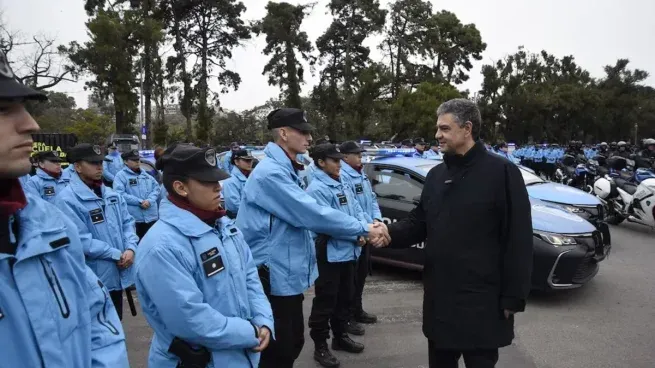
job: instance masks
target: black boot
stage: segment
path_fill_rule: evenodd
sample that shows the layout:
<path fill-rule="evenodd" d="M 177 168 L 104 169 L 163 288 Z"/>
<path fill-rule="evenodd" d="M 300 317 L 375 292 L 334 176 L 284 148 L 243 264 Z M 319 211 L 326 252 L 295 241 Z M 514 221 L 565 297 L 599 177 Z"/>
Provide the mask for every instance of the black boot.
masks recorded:
<path fill-rule="evenodd" d="M 377 322 L 377 316 L 368 313 L 362 310 L 360 312 L 355 314 L 355 321 L 360 323 L 369 324 L 373 324 Z"/>
<path fill-rule="evenodd" d="M 362 344 L 354 341 L 350 338 L 348 334 L 344 334 L 338 337 L 334 337 L 332 340 L 332 350 L 340 350 L 352 353 L 360 353 L 364 350 L 365 346 Z"/>
<path fill-rule="evenodd" d="M 329 350 L 327 342 L 323 341 L 324 342 L 315 343 L 314 360 L 316 360 L 321 366 L 329 368 L 335 368 L 340 366 L 340 363 L 338 359 L 332 355 L 331 351 Z"/>
<path fill-rule="evenodd" d="M 346 332 L 352 335 L 361 336 L 365 335 L 365 328 L 360 323 L 353 321 L 349 321 L 347 324 L 346 328 Z"/>

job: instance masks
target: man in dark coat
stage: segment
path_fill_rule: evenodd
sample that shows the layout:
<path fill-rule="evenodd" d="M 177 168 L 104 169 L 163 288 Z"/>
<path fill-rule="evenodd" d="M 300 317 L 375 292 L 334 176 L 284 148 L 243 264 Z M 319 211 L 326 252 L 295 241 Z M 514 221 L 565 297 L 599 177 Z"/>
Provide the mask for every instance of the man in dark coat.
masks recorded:
<path fill-rule="evenodd" d="M 429 341 L 429 367 L 457 368 L 459 359 L 462 355 L 467 368 L 493 368 L 498 361 L 498 348 L 510 345 L 514 336 L 514 313 L 524 311 L 526 299 L 530 289 L 533 251 L 532 244 L 531 209 L 526 189 L 518 168 L 506 159 L 486 151 L 484 144 L 475 142 L 481 125 L 480 113 L 475 103 L 464 99 L 454 99 L 439 106 L 436 136 L 443 152 L 445 164 L 436 166 L 428 173 L 420 202 L 407 218 L 388 226 L 392 247 L 403 248 L 425 241 L 424 294 L 423 332 Z"/>

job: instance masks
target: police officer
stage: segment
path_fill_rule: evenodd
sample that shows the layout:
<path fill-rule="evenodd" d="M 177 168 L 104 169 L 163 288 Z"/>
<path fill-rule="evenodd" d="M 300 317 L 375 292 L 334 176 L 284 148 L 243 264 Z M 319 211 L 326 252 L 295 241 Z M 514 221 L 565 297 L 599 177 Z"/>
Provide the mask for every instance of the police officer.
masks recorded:
<path fill-rule="evenodd" d="M 414 152 L 412 157 L 422 158 L 423 157 L 427 147 L 427 143 L 422 139 L 419 139 L 414 141 L 414 145 L 415 152 Z"/>
<path fill-rule="evenodd" d="M 430 144 L 430 149 L 426 150 L 423 155 L 423 158 L 430 159 L 441 159 L 442 157 L 441 152 L 440 154 L 439 146 L 437 141 L 432 141 Z"/>
<path fill-rule="evenodd" d="M 253 171 L 244 187 L 244 197 L 240 205 L 236 222 L 252 252 L 265 290 L 271 304 L 275 321 L 276 338 L 262 355 L 261 368 L 281 368 L 292 367 L 304 346 L 303 294 L 317 278 L 317 272 L 314 243 L 310 231 L 338 238 L 364 236 L 368 235 L 373 243 L 380 243 L 388 236 L 385 225 L 372 225 L 326 206 L 322 206 L 304 191 L 297 173 L 305 167 L 294 160 L 297 154 L 305 153 L 311 140 L 312 127 L 307 121 L 305 111 L 293 108 L 276 109 L 268 115 L 267 120 L 275 142 L 269 143 L 264 150 L 266 157 Z"/>
<path fill-rule="evenodd" d="M 124 168 L 124 164 L 119 152 L 118 152 L 116 144 L 113 141 L 108 147 L 108 153 L 103 161 L 103 174 L 104 184 L 109 187 L 112 187 L 115 175 Z"/>
<path fill-rule="evenodd" d="M 231 174 L 231 177 L 224 182 L 223 193 L 223 197 L 225 201 L 225 207 L 229 218 L 236 218 L 243 193 L 243 188 L 251 172 L 254 158 L 249 154 L 247 150 L 238 150 L 233 153 L 231 158 L 233 167 Z"/>
<path fill-rule="evenodd" d="M 77 368 L 110 367 L 129 368 L 123 331 L 105 288 L 95 275 L 84 265 L 82 247 L 75 225 L 53 205 L 32 194 L 23 191 L 18 179 L 31 170 L 32 134 L 39 131 L 39 127 L 26 110 L 24 104 L 28 100 L 46 100 L 44 95 L 21 84 L 16 81 L 4 55 L 0 53 L 0 130 L 0 328 L 1 367 L 66 367 Z"/>
<path fill-rule="evenodd" d="M 347 328 L 353 299 L 356 263 L 361 253 L 361 248 L 366 242 L 363 237 L 334 238 L 318 233 L 315 241 L 317 262 L 319 274 L 315 287 L 315 295 L 309 320 L 310 335 L 315 344 L 314 359 L 325 367 L 337 367 L 340 363 L 331 353 L 326 342 L 329 337 L 330 326 L 333 333 L 332 346 L 333 350 L 343 350 L 353 353 L 361 353 L 364 349 L 364 345 L 354 341 L 349 337 Z M 364 221 L 369 222 L 360 205 L 354 195 L 341 178 L 341 160 L 345 156 L 332 144 L 324 144 L 314 147 L 311 155 L 318 169 L 306 192 L 321 205 L 327 206 Z"/>
<path fill-rule="evenodd" d="M 163 182 L 170 195 L 160 203 L 161 220 L 155 224 L 141 242 L 135 266 L 137 290 L 147 320 L 154 331 L 148 363 L 149 367 L 207 367 L 211 361 L 214 367 L 257 367 L 261 351 L 266 349 L 274 330 L 272 311 L 264 292 L 250 251 L 241 233 L 225 215 L 225 211 L 220 209 L 220 181 L 229 176 L 217 167 L 215 149 L 203 149 L 186 145 L 178 145 L 167 150 L 160 162 L 163 172 Z"/>
<path fill-rule="evenodd" d="M 140 158 L 138 150 L 132 150 L 121 155 L 122 160 L 125 162 L 125 167 L 115 175 L 113 189 L 124 198 L 130 215 L 134 218 L 136 225 L 136 233 L 140 240 L 158 219 L 158 202 L 160 194 L 159 185 L 153 176 L 140 169 Z"/>
<path fill-rule="evenodd" d="M 239 146 L 238 142 L 232 142 L 230 145 L 230 151 L 226 153 L 224 157 L 223 158 L 222 166 L 218 168 L 222 168 L 224 172 L 231 173 L 234 166 L 232 159 L 234 152 L 240 150 L 240 146 Z"/>
<path fill-rule="evenodd" d="M 382 222 L 382 216 L 375 193 L 373 192 L 371 183 L 363 170 L 362 161 L 362 153 L 364 150 L 355 141 L 348 141 L 343 143 L 339 146 L 340 152 L 344 155 L 341 167 L 341 179 L 344 185 L 351 191 L 353 198 L 356 198 L 364 213 L 368 222 Z M 362 334 L 365 329 L 357 323 L 373 324 L 377 322 L 377 316 L 366 312 L 363 308 L 363 293 L 365 282 L 370 270 L 370 256 L 371 248 L 369 243 L 362 247 L 362 251 L 356 266 L 355 277 L 355 290 L 352 304 L 351 305 L 351 321 L 348 332 L 355 335 Z"/>
<path fill-rule="evenodd" d="M 54 202 L 56 195 L 65 189 L 68 184 L 62 177 L 61 159 L 56 151 L 44 151 L 36 153 L 34 158 L 38 163 L 39 167 L 35 175 L 30 178 L 25 188 L 48 202 Z"/>
<path fill-rule="evenodd" d="M 109 291 L 119 316 L 122 320 L 122 291 L 133 285 L 133 270 L 132 265 L 138 241 L 135 231 L 134 218 L 130 215 L 125 199 L 102 182 L 103 160 L 99 146 L 84 143 L 76 146 L 71 149 L 77 175 L 72 178 L 70 184 L 57 198 L 60 207 L 77 226 L 82 240 L 87 265 L 95 272 Z"/>

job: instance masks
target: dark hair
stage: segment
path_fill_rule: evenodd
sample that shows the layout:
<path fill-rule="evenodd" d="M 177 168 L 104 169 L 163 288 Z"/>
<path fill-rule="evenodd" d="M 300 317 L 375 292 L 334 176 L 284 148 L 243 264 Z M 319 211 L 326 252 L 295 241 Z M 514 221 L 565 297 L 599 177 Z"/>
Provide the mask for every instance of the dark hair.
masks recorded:
<path fill-rule="evenodd" d="M 169 194 L 175 196 L 179 196 L 175 191 L 172 185 L 176 181 L 180 181 L 184 183 L 188 183 L 188 179 L 189 178 L 178 175 L 172 174 L 165 172 L 164 172 L 162 176 L 162 183 Z"/>
<path fill-rule="evenodd" d="M 464 127 L 467 122 L 472 123 L 472 136 L 475 141 L 479 138 L 481 122 L 481 114 L 475 102 L 462 98 L 458 98 L 456 99 L 452 99 L 441 104 L 437 110 L 437 116 L 448 114 L 452 114 L 455 120 L 460 127 Z"/>
<path fill-rule="evenodd" d="M 154 151 L 154 156 L 155 160 L 157 160 L 164 154 L 165 150 L 165 149 L 161 147 L 157 147 Z"/>

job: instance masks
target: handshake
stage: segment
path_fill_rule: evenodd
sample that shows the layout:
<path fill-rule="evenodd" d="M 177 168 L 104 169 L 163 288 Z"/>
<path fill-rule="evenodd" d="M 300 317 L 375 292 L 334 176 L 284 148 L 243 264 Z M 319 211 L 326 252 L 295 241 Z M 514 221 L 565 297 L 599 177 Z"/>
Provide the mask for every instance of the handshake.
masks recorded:
<path fill-rule="evenodd" d="M 369 241 L 374 247 L 378 248 L 385 247 L 389 245 L 391 241 L 387 226 L 382 222 L 377 221 L 372 224 L 369 224 L 368 231 L 368 237 Z"/>

